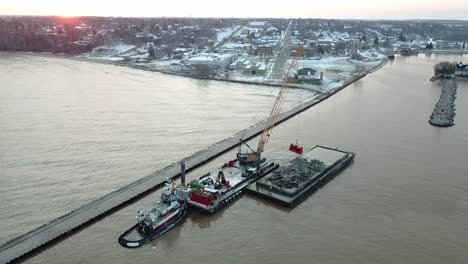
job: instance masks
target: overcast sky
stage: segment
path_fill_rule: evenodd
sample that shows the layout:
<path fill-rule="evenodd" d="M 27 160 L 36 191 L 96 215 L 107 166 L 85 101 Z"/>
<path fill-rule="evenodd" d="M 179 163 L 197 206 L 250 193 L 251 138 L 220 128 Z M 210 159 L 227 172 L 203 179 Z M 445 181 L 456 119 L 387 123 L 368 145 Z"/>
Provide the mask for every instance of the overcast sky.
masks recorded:
<path fill-rule="evenodd" d="M 288 18 L 292 17 L 311 18 L 344 18 L 367 19 L 459 19 L 468 20 L 468 0 L 440 0 L 436 1 L 428 0 L 325 0 L 321 1 L 311 0 L 284 0 L 280 1 L 264 0 L 138 0 L 131 1 L 106 0 L 0 0 L 0 15 L 24 15 L 97 16 L 135 16 L 158 17 L 162 16 L 171 17 L 175 16 L 194 17 L 281 17 Z"/>

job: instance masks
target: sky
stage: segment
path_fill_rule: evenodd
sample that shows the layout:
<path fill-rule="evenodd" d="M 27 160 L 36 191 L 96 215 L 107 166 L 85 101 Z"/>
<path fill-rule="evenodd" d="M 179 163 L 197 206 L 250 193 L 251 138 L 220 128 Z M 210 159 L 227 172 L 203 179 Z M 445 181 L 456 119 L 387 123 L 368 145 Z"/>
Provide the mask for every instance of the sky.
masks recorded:
<path fill-rule="evenodd" d="M 348 19 L 455 19 L 468 20 L 468 0 L 360 0 L 283 0 L 279 1 L 267 0 L 139 0 L 132 1 L 128 0 L 124 1 L 116 0 L 0 0 L 0 15 L 47 15 L 70 16 L 98 16 L 163 17 L 269 17 L 292 18 L 325 18 Z"/>

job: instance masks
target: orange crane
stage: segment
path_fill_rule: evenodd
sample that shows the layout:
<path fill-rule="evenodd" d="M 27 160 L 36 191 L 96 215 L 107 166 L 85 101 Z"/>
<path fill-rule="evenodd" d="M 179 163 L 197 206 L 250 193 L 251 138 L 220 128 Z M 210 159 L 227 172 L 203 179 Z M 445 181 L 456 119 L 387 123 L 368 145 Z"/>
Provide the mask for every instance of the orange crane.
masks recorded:
<path fill-rule="evenodd" d="M 239 151 L 237 156 L 241 164 L 251 163 L 255 163 L 259 164 L 261 159 L 261 153 L 263 152 L 265 144 L 267 143 L 275 126 L 278 117 L 280 113 L 290 87 L 293 81 L 292 75 L 296 72 L 298 65 L 298 60 L 302 57 L 304 53 L 304 49 L 300 48 L 295 54 L 294 58 L 291 63 L 288 67 L 286 73 L 283 77 L 281 88 L 274 104 L 271 112 L 265 124 L 265 126 L 259 141 L 256 151 L 254 150 L 240 138 Z M 289 150 L 298 154 L 302 154 L 303 148 L 295 144 L 291 144 Z M 242 144 L 246 144 L 252 152 L 250 153 L 241 153 L 241 148 Z"/>

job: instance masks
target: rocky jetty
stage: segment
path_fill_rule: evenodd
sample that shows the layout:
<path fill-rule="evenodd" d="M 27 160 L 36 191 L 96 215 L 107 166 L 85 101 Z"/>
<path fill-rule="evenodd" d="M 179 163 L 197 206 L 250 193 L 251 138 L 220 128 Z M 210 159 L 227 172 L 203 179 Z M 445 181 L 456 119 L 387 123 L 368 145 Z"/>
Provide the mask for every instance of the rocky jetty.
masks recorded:
<path fill-rule="evenodd" d="M 454 126 L 455 106 L 454 102 L 456 97 L 457 88 L 457 84 L 455 80 L 441 80 L 443 87 L 440 97 L 438 101 L 430 118 L 429 123 L 434 126 L 445 127 Z"/>

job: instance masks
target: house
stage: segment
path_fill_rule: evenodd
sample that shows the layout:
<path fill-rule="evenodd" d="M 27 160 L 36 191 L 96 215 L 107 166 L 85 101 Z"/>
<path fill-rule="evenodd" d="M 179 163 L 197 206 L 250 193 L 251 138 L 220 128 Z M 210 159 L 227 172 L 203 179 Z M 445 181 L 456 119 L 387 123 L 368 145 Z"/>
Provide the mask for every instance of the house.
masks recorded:
<path fill-rule="evenodd" d="M 316 46 L 317 44 L 317 49 L 319 53 L 328 53 L 332 51 L 333 48 L 334 50 L 335 45 L 335 41 L 330 38 L 322 38 L 318 40 Z"/>
<path fill-rule="evenodd" d="M 455 76 L 466 77 L 468 77 L 468 64 L 463 64 L 461 61 L 460 63 L 456 65 L 455 74 Z"/>
<path fill-rule="evenodd" d="M 437 40 L 436 43 L 435 48 L 444 50 L 457 49 L 461 49 L 461 47 L 463 46 L 456 42 L 452 42 L 441 40 Z"/>
<path fill-rule="evenodd" d="M 318 53 L 317 50 L 316 46 L 309 46 L 304 48 L 304 57 L 309 58 L 313 57 Z"/>
<path fill-rule="evenodd" d="M 257 62 L 257 63 L 246 66 L 243 71 L 244 71 L 244 74 L 253 75 L 261 75 L 265 74 L 267 70 L 267 66 L 265 62 Z"/>
<path fill-rule="evenodd" d="M 231 70 L 243 69 L 247 66 L 251 64 L 250 61 L 245 58 L 240 58 L 242 59 L 239 59 L 230 64 L 228 68 Z"/>
<path fill-rule="evenodd" d="M 323 80 L 323 72 L 319 73 L 315 70 L 311 68 L 301 68 L 300 70 L 299 68 L 294 76 L 295 79 L 303 80 L 314 81 Z"/>

